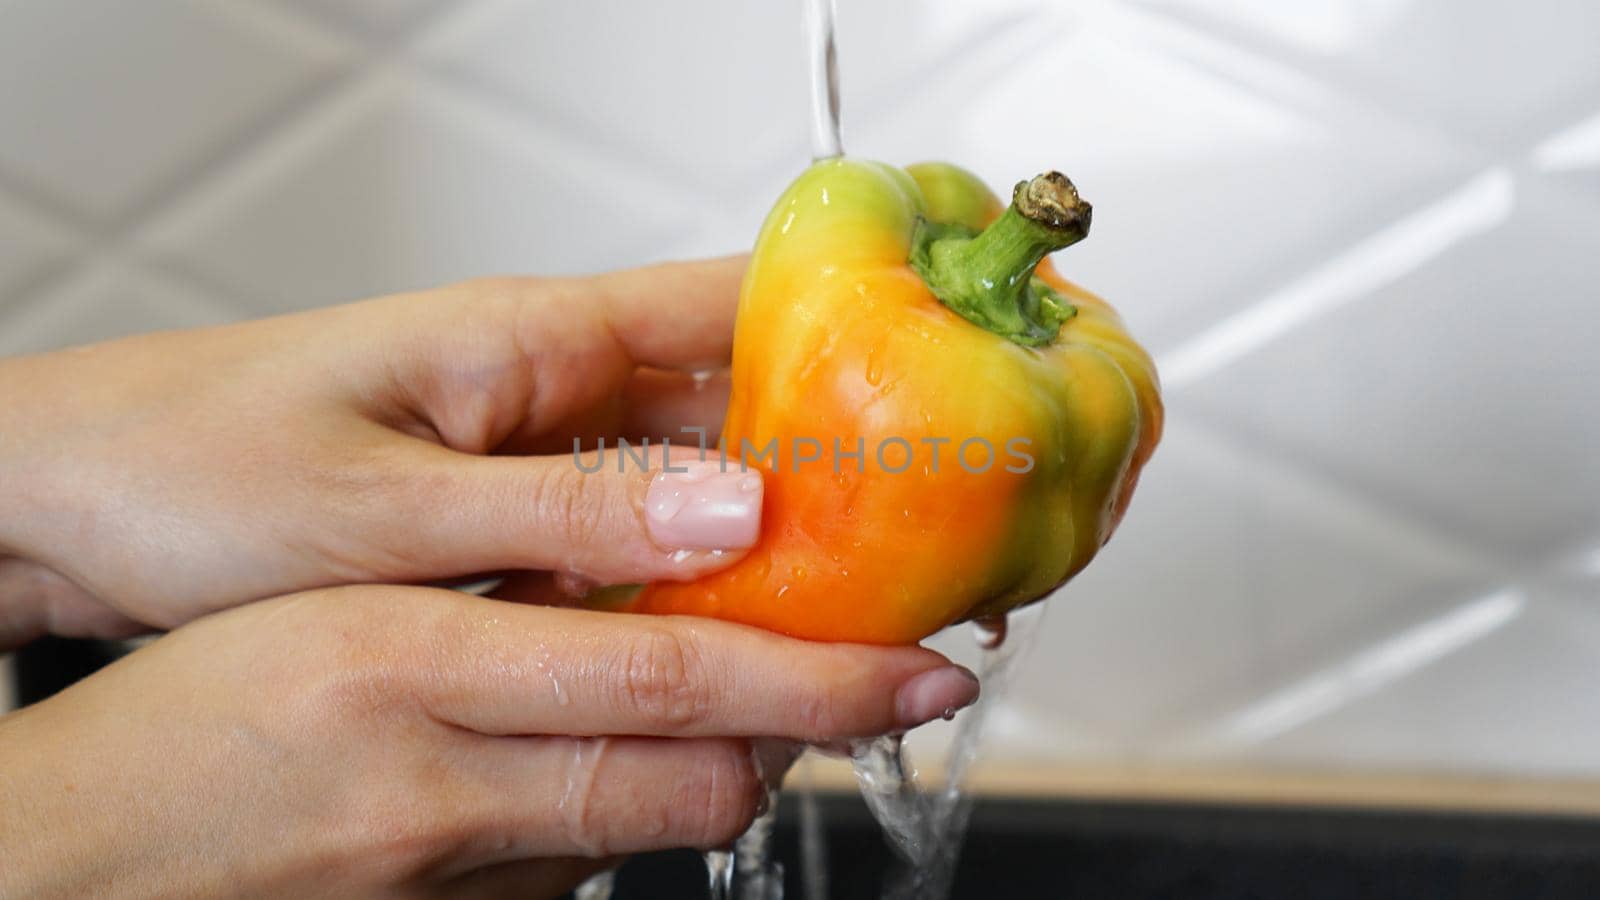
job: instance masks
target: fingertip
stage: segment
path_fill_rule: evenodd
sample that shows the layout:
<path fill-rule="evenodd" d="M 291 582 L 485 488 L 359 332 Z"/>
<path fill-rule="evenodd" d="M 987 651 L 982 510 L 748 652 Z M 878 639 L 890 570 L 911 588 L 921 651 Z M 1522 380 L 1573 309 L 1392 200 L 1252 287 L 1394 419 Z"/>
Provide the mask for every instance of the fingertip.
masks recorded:
<path fill-rule="evenodd" d="M 676 369 L 705 368 L 725 364 L 731 356 L 733 327 L 745 262 L 744 257 L 725 257 L 720 259 L 666 263 L 598 276 L 587 283 L 601 301 L 597 307 L 606 320 L 609 333 L 619 340 L 634 363 Z"/>
<path fill-rule="evenodd" d="M 754 545 L 759 537 L 764 495 L 764 482 L 758 470 L 729 466 L 721 461 L 701 460 L 681 464 L 668 462 L 650 480 L 645 499 L 645 522 L 650 539 L 659 546 L 672 551 L 745 551 Z"/>
<path fill-rule="evenodd" d="M 957 711 L 973 704 L 980 695 L 981 688 L 978 677 L 965 667 L 950 664 L 923 672 L 902 683 L 895 695 L 895 716 L 900 727 L 908 729 L 916 727 L 938 718 L 952 718 Z"/>

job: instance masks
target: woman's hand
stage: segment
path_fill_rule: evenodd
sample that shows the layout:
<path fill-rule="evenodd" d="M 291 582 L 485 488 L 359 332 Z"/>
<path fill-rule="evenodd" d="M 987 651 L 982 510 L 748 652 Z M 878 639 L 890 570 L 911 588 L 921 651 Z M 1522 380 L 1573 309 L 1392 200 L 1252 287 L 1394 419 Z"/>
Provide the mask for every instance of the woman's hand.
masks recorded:
<path fill-rule="evenodd" d="M 707 496 L 676 517 L 651 518 L 645 498 L 662 466 L 659 438 L 688 446 L 718 431 L 727 399 L 726 378 L 698 379 L 691 374 L 726 365 L 743 259 L 663 266 L 584 279 L 497 279 L 228 327 L 150 335 L 0 363 L 0 649 L 41 633 L 109 636 L 180 624 L 206 612 L 291 591 L 356 582 L 422 582 L 503 570 L 543 570 L 602 584 L 691 577 L 731 562 L 756 539 L 761 503 L 760 478 L 734 470 L 676 488 Z M 609 449 L 603 471 L 585 475 L 574 460 L 573 441 L 656 438 L 648 474 Z"/>
<path fill-rule="evenodd" d="M 813 644 L 717 621 L 625 615 L 511 604 L 427 588 L 354 587 L 310 592 L 241 607 L 187 625 L 49 700 L 0 720 L 0 847 L 0 896 L 62 896 L 554 896 L 617 855 L 673 846 L 721 846 L 744 831 L 787 757 L 762 772 L 747 737 L 828 740 L 908 728 L 975 699 L 977 682 L 927 649 Z"/>

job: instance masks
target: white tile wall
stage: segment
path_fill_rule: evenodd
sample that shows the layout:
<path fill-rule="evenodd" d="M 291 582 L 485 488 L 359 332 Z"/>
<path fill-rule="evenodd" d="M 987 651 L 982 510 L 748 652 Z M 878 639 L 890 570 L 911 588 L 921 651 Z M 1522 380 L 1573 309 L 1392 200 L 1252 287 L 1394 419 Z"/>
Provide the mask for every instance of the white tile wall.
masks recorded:
<path fill-rule="evenodd" d="M 332 98 L 239 163 L 236 176 L 154 224 L 148 241 L 258 301 L 261 312 L 306 308 L 359 296 L 507 271 L 584 272 L 657 255 L 677 239 L 683 194 L 660 187 L 647 178 L 612 170 L 584 157 L 580 145 L 561 141 L 535 125 L 498 114 L 496 109 L 400 69 L 383 71 Z"/>
<path fill-rule="evenodd" d="M 1529 176 L 1511 180 L 1510 206 L 1494 226 L 1446 249 L 1428 264 L 1281 338 L 1194 387 L 1191 401 L 1217 417 L 1365 488 L 1500 557 L 1531 565 L 1600 530 L 1600 469 L 1593 462 L 1600 445 L 1600 396 L 1594 391 L 1600 370 L 1591 348 L 1600 330 L 1587 308 L 1596 288 L 1595 250 L 1600 239 L 1600 207 L 1550 189 Z"/>
<path fill-rule="evenodd" d="M 1164 350 L 1308 267 L 1349 239 L 1472 173 L 1475 154 L 1341 96 L 1281 66 L 1266 65 L 1214 40 L 1128 15 L 1107 14 L 1065 20 L 1061 32 L 1019 47 L 996 43 L 996 52 L 955 76 L 974 92 L 952 106 L 943 92 L 914 98 L 894 115 L 860 126 L 862 152 L 894 159 L 936 155 L 968 161 L 994 185 L 1011 184 L 1023 173 L 1057 165 L 1083 184 L 1095 208 L 1094 239 L 1072 249 L 1072 273 L 1108 296 L 1121 299 L 1133 326 L 1151 349 Z M 995 140 L 1019 124 L 1026 123 L 1027 139 Z"/>
<path fill-rule="evenodd" d="M 1040 654 L 1016 698 L 1036 716 L 1054 717 L 1098 735 L 1110 751 L 1143 754 L 1249 702 L 1266 687 L 1302 676 L 1309 667 L 1337 662 L 1341 655 L 1411 621 L 1460 590 L 1470 590 L 1492 575 L 1475 557 L 1377 506 L 1333 489 L 1310 473 L 1194 426 L 1180 409 L 1173 419 L 1164 457 L 1141 484 L 1140 507 L 1102 557 L 1055 600 L 1063 607 L 1050 616 L 1051 652 Z"/>
<path fill-rule="evenodd" d="M 31 281 L 69 261 L 75 248 L 72 232 L 43 216 L 30 215 L 27 209 L 0 199 L 0 309 L 9 310 L 12 301 L 27 294 Z"/>
<path fill-rule="evenodd" d="M 1218 26 L 1222 34 L 1292 62 L 1305 71 L 1409 117 L 1427 121 L 1442 130 L 1505 152 L 1518 152 L 1530 139 L 1561 125 L 1571 111 L 1589 111 L 1600 88 L 1600 56 L 1594 52 L 1594 35 L 1600 31 L 1600 8 L 1587 0 L 1539 0 L 1511 8 L 1499 3 L 1450 0 L 1305 0 L 1288 4 L 1264 0 L 1142 0 L 1152 8 L 1166 10 L 1190 20 Z"/>
<path fill-rule="evenodd" d="M 8 314 L 0 334 L 0 355 L 9 355 L 106 339 L 131 333 L 218 324 L 240 318 L 240 307 L 223 302 L 222 298 L 155 270 L 109 258 L 85 263 L 22 308 Z"/>
<path fill-rule="evenodd" d="M 1239 749 L 1243 757 L 1277 765 L 1426 769 L 1438 765 L 1440 746 L 1449 747 L 1452 765 L 1480 770 L 1534 772 L 1548 776 L 1593 776 L 1596 766 L 1596 733 L 1600 720 L 1594 700 L 1595 649 L 1600 639 L 1600 613 L 1593 602 L 1598 585 L 1592 579 L 1585 583 L 1529 586 L 1522 612 L 1502 627 L 1402 679 L 1252 747 Z"/>
<path fill-rule="evenodd" d="M 386 38 L 402 31 L 422 16 L 451 5 L 449 0 L 282 0 L 287 4 L 325 18 L 330 24 L 351 28 L 370 38 Z"/>
<path fill-rule="evenodd" d="M 1097 207 L 1095 236 L 1062 256 L 1063 269 L 1117 302 L 1158 355 L 1167 379 L 1173 424 L 1123 531 L 1094 566 L 1051 603 L 1040 646 L 996 723 L 999 757 L 1600 776 L 1600 612 L 1600 496 L 1594 251 L 1600 228 L 1600 7 L 1581 0 L 1505 4 L 1438 0 L 1004 0 L 839 0 L 847 147 L 891 161 L 952 158 L 1002 186 L 1050 165 L 1068 170 Z M 241 0 L 237 2 L 10 0 L 0 21 L 0 354 L 311 306 L 494 271 L 579 272 L 746 247 L 768 202 L 805 160 L 805 88 L 797 2 L 544 3 L 521 0 Z M 964 634 L 937 642 L 970 657 Z"/>
<path fill-rule="evenodd" d="M 268 17 L 229 13 L 220 5 L 195 2 L 124 3 L 74 2 L 14 2 L 6 4 L 0 46 L 0 121 L 8 123 L 0 149 L 0 169 L 75 212 L 95 220 L 113 219 L 159 191 L 184 180 L 217 149 L 241 137 L 297 92 L 314 83 L 336 58 L 328 39 L 314 30 L 286 26 Z"/>
<path fill-rule="evenodd" d="M 1591 196 L 1600 197 L 1600 113 L 1591 113 L 1573 121 L 1540 142 L 1530 154 L 1532 163 L 1554 182 L 1566 187 L 1585 187 L 1592 192 Z"/>

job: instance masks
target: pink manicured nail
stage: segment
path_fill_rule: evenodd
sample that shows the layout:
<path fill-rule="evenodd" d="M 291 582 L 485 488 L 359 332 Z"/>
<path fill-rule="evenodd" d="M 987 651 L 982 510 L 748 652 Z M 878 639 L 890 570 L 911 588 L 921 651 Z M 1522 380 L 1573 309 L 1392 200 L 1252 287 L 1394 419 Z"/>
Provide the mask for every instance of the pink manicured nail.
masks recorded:
<path fill-rule="evenodd" d="M 972 672 L 958 665 L 949 665 L 916 675 L 900 687 L 896 695 L 896 716 L 903 728 L 912 728 L 941 717 L 951 717 L 957 711 L 976 702 L 980 689 L 979 681 Z"/>
<path fill-rule="evenodd" d="M 645 502 L 646 521 L 651 539 L 660 546 L 678 549 L 743 549 L 754 545 L 759 532 L 764 484 L 758 471 L 740 471 L 737 463 L 730 464 L 725 473 L 719 461 L 697 461 L 673 466 L 688 470 L 683 472 L 660 471 L 651 482 Z"/>

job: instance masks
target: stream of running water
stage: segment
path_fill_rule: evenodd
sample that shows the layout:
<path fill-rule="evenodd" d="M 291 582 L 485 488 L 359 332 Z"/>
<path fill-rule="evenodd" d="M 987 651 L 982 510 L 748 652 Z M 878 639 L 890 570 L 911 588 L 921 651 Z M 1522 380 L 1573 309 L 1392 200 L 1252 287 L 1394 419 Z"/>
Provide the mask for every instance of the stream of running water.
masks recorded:
<path fill-rule="evenodd" d="M 880 895 L 886 900 L 943 900 L 949 893 L 972 805 L 972 796 L 966 789 L 968 773 L 981 748 L 981 740 L 991 712 L 1003 700 L 1016 665 L 1038 630 L 1044 606 L 1037 604 L 1000 620 L 977 622 L 971 626 L 982 656 L 977 670 L 983 689 L 978 703 L 957 715 L 956 732 L 946 759 L 944 782 L 935 789 L 921 785 L 902 738 L 896 734 L 857 743 L 852 749 L 853 767 L 865 801 L 897 857 Z"/>

